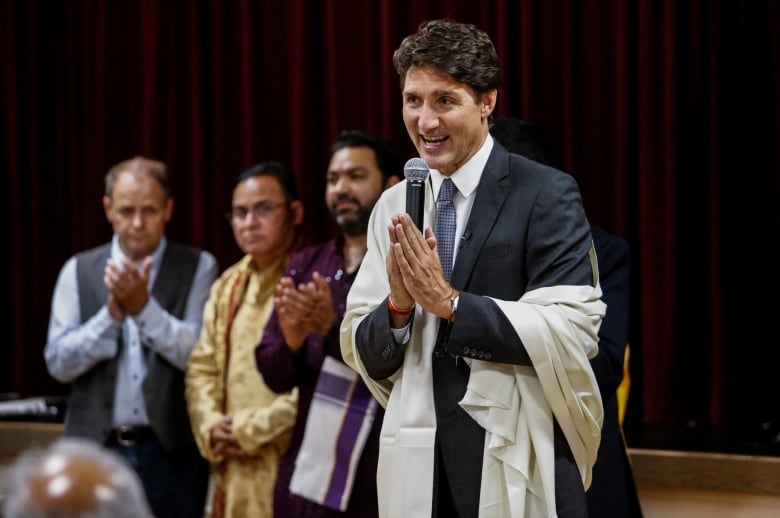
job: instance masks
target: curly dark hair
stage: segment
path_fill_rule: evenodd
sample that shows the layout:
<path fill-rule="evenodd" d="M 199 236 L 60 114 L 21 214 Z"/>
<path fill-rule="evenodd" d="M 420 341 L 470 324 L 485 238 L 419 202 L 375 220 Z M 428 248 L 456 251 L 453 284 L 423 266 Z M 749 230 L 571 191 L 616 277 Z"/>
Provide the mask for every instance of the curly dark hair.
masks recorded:
<path fill-rule="evenodd" d="M 491 90 L 498 90 L 501 82 L 501 64 L 493 44 L 489 36 L 472 24 L 462 23 L 447 19 L 429 21 L 421 23 L 416 33 L 407 36 L 393 54 L 393 63 L 400 77 L 401 90 L 403 90 L 407 72 L 412 67 L 428 68 L 453 78 L 471 87 L 478 98 Z"/>

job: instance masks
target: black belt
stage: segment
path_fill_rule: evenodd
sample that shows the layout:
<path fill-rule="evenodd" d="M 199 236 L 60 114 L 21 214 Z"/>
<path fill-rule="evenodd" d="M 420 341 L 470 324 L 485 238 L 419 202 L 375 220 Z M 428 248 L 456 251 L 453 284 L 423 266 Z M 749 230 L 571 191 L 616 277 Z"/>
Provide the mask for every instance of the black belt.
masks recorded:
<path fill-rule="evenodd" d="M 151 426 L 127 425 L 122 425 L 112 430 L 111 433 L 115 438 L 117 443 L 124 446 L 130 446 L 156 438 Z"/>

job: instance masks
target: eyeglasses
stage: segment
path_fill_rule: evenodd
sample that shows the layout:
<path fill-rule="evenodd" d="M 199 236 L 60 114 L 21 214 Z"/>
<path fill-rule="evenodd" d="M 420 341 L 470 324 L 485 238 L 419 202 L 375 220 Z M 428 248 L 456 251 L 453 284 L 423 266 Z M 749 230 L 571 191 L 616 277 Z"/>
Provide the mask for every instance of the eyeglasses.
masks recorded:
<path fill-rule="evenodd" d="M 252 219 L 256 220 L 268 217 L 274 212 L 280 208 L 288 206 L 288 202 L 278 203 L 274 203 L 267 201 L 256 202 L 251 208 L 240 206 L 233 207 L 229 212 L 225 213 L 225 217 L 230 221 L 244 221 L 249 213 L 252 215 Z"/>

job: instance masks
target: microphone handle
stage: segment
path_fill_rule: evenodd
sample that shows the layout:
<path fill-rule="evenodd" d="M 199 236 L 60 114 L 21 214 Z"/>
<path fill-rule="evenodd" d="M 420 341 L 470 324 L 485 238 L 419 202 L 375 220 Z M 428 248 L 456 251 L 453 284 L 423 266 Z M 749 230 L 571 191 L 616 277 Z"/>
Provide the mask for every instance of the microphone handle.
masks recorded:
<path fill-rule="evenodd" d="M 418 229 L 422 232 L 423 230 L 423 215 L 424 203 L 425 183 L 421 181 L 408 181 L 406 188 L 406 211 L 411 217 Z"/>

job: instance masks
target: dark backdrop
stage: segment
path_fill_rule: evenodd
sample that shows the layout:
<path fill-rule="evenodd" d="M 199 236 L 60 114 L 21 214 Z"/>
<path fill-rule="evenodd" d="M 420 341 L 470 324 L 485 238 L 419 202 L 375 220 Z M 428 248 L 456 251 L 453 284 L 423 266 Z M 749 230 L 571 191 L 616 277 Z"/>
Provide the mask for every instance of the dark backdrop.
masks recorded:
<path fill-rule="evenodd" d="M 51 292 L 60 266 L 73 253 L 106 241 L 111 234 L 100 205 L 103 175 L 112 164 L 140 153 L 168 163 L 177 202 L 168 237 L 211 249 L 224 268 L 240 256 L 222 212 L 229 206 L 231 177 L 257 160 L 278 159 L 292 164 L 302 188 L 308 240 L 321 241 L 334 232 L 322 201 L 327 147 L 340 129 L 360 128 L 381 133 L 393 140 L 403 158 L 415 155 L 401 122 L 398 80 L 391 63 L 392 51 L 422 20 L 447 16 L 478 25 L 494 38 L 505 72 L 496 115 L 522 116 L 544 125 L 566 169 L 579 180 L 590 221 L 628 239 L 633 251 L 631 365 L 633 381 L 627 425 L 693 431 L 726 430 L 743 438 L 776 433 L 780 422 L 774 297 L 779 291 L 776 247 L 780 228 L 778 152 L 780 49 L 780 4 L 771 0 L 583 0 L 456 0 L 206 1 L 0 0 L 0 166 L 2 170 L 2 224 L 7 260 L 3 276 L 5 345 L 0 347 L 0 391 L 32 395 L 61 394 L 67 390 L 48 377 L 42 358 Z"/>

